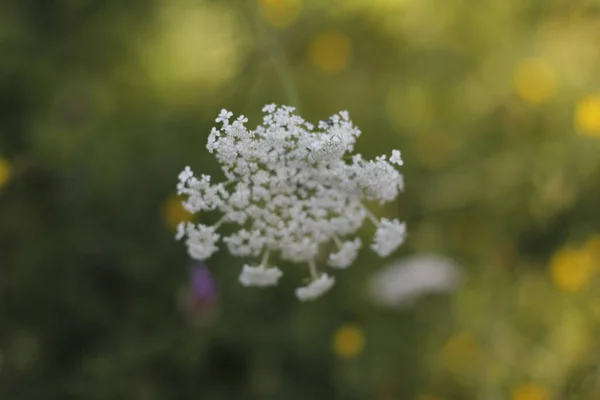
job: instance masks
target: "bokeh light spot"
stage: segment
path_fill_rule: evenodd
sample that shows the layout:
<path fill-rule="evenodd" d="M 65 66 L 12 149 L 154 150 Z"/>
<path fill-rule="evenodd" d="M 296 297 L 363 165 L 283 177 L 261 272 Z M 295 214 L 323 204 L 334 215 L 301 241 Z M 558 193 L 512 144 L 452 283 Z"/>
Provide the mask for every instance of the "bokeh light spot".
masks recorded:
<path fill-rule="evenodd" d="M 576 310 L 569 310 L 569 312 L 565 312 L 560 315 L 555 315 L 557 323 L 548 336 L 547 342 L 549 347 L 553 349 L 565 365 L 571 365 L 582 360 L 593 345 L 594 340 L 587 312 L 580 312 Z"/>
<path fill-rule="evenodd" d="M 347 68 L 351 56 L 352 46 L 350 38 L 345 34 L 337 32 L 328 32 L 317 35 L 312 41 L 309 46 L 309 56 L 311 61 L 316 68 L 324 72 L 331 73 L 337 73 Z"/>
<path fill-rule="evenodd" d="M 397 131 L 397 133 L 405 133 L 412 130 L 421 131 L 430 129 L 431 124 L 431 120 L 435 117 L 432 102 L 425 87 L 417 83 L 407 87 L 405 84 L 399 83 L 392 85 L 387 95 L 386 108 L 386 115 L 390 123 Z"/>
<path fill-rule="evenodd" d="M 554 70 L 546 61 L 539 59 L 527 59 L 520 63 L 516 69 L 515 78 L 515 86 L 517 94 L 525 101 L 532 104 L 540 104 L 546 101 L 552 97 L 556 91 L 557 85 L 557 78 Z"/>
<path fill-rule="evenodd" d="M 209 93 L 206 89 L 214 89 L 233 78 L 237 74 L 244 52 L 246 36 L 243 31 L 244 25 L 237 23 L 235 16 L 227 7 L 215 4 L 172 3 L 161 9 L 156 30 L 151 32 L 149 37 L 144 38 L 142 45 L 142 61 L 149 78 L 163 96 L 185 102 L 189 96 L 198 96 L 204 93 Z"/>
<path fill-rule="evenodd" d="M 20 371 L 28 371 L 32 369 L 37 365 L 41 355 L 40 352 L 42 344 L 38 336 L 30 332 L 24 331 L 20 331 L 15 333 L 10 345 L 10 352 L 6 356 L 6 364 L 11 365 Z"/>
<path fill-rule="evenodd" d="M 598 266 L 600 259 L 600 234 L 595 234 L 591 235 L 584 244 L 585 250 L 588 251 L 594 260 L 594 265 Z"/>
<path fill-rule="evenodd" d="M 185 209 L 181 203 L 182 199 L 176 196 L 172 196 L 166 200 L 163 206 L 163 212 L 164 220 L 166 224 L 169 228 L 176 229 L 180 222 L 184 222 L 193 221 L 194 215 L 190 213 Z"/>
<path fill-rule="evenodd" d="M 11 167 L 9 163 L 6 159 L 0 157 L 0 188 L 2 188 L 9 180 L 11 176 Z"/>
<path fill-rule="evenodd" d="M 590 136 L 600 136 L 600 95 L 591 95 L 578 102 L 575 112 L 575 121 L 576 129 L 582 134 Z"/>
<path fill-rule="evenodd" d="M 451 139 L 453 139 L 449 134 L 442 132 L 424 132 L 419 134 L 415 143 L 415 150 L 418 156 L 418 160 L 421 165 L 432 170 L 438 169 L 443 167 L 449 162 L 453 155 L 455 142 Z"/>
<path fill-rule="evenodd" d="M 530 383 L 522 386 L 515 389 L 511 397 L 511 400 L 547 400 L 549 397 L 548 391 L 543 387 L 537 384 Z"/>
<path fill-rule="evenodd" d="M 595 265 L 592 255 L 584 249 L 572 248 L 570 247 L 561 249 L 554 254 L 551 260 L 550 265 L 552 281 L 560 289 L 567 292 L 575 292 L 579 291 L 588 285 L 595 270 Z"/>
<path fill-rule="evenodd" d="M 334 334 L 333 341 L 333 345 L 334 351 L 339 357 L 347 359 L 356 357 L 363 350 L 365 343 L 365 337 L 363 331 L 359 326 L 352 324 L 345 324 L 338 329 Z"/>
<path fill-rule="evenodd" d="M 443 400 L 438 396 L 437 396 L 429 394 L 423 394 L 419 396 L 418 396 L 416 400 Z"/>
<path fill-rule="evenodd" d="M 462 332 L 450 338 L 442 350 L 442 354 L 441 354 L 443 363 L 448 370 L 454 373 L 461 374 L 469 373 L 473 371 L 478 363 L 481 355 L 480 347 L 475 337 L 471 334 L 466 332 Z"/>
<path fill-rule="evenodd" d="M 293 23 L 299 15 L 302 7 L 302 0 L 259 0 L 261 16 L 269 25 L 279 29 L 284 29 Z"/>

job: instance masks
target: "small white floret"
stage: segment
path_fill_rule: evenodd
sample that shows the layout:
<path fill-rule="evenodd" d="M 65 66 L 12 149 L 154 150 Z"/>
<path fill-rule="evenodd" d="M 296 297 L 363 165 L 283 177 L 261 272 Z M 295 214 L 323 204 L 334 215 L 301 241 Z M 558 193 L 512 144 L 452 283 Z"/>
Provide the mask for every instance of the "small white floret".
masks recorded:
<path fill-rule="evenodd" d="M 362 244 L 360 239 L 358 237 L 353 241 L 347 241 L 343 243 L 337 253 L 333 253 L 329 255 L 328 265 L 335 268 L 346 268 L 353 263 L 357 256 L 360 248 Z"/>
<path fill-rule="evenodd" d="M 399 150 L 393 150 L 392 152 L 392 156 L 390 157 L 389 162 L 396 165 L 401 166 L 403 165 L 403 162 L 401 158 L 401 154 Z"/>
<path fill-rule="evenodd" d="M 275 267 L 266 268 L 262 265 L 255 267 L 245 264 L 239 278 L 240 283 L 245 286 L 250 286 L 263 287 L 275 285 L 277 284 L 279 279 L 283 274 L 279 268 Z"/>
<path fill-rule="evenodd" d="M 296 289 L 296 294 L 299 300 L 304 301 L 313 300 L 319 297 L 328 291 L 334 285 L 335 281 L 334 277 L 330 277 L 326 274 L 322 274 L 319 278 L 311 282 L 309 285 L 302 287 Z"/>
<path fill-rule="evenodd" d="M 215 228 L 200 224 L 195 228 L 192 223 L 186 226 L 187 236 L 186 244 L 188 247 L 188 251 L 191 257 L 197 260 L 202 261 L 211 257 L 218 249 L 216 246 L 216 242 L 220 239 L 220 235 L 215 232 Z"/>
<path fill-rule="evenodd" d="M 394 251 L 404 242 L 406 235 L 406 227 L 405 223 L 401 223 L 398 219 L 390 220 L 383 218 L 380 222 L 380 224 L 375 234 L 374 241 L 371 247 L 379 256 L 386 257 Z"/>

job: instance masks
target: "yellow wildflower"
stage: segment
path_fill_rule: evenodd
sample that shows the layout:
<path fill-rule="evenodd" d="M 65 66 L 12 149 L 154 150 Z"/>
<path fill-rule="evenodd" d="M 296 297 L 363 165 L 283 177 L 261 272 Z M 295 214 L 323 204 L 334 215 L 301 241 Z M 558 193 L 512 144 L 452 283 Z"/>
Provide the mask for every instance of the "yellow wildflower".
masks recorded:
<path fill-rule="evenodd" d="M 539 104 L 544 102 L 553 96 L 556 91 L 557 83 L 556 75 L 552 67 L 545 60 L 533 58 L 522 61 L 517 67 L 514 80 L 516 92 L 523 100 L 532 104 Z"/>
<path fill-rule="evenodd" d="M 519 387 L 514 390 L 511 397 L 511 400 L 545 400 L 549 399 L 549 394 L 547 390 L 543 387 L 537 384 L 531 383 Z"/>
<path fill-rule="evenodd" d="M 7 160 L 1 157 L 0 158 L 0 188 L 4 186 L 7 183 L 11 176 L 11 169 L 10 165 Z"/>
<path fill-rule="evenodd" d="M 475 337 L 469 333 L 463 332 L 451 337 L 442 350 L 442 360 L 447 369 L 452 372 L 462 374 L 472 372 L 478 363 L 481 356 L 481 353 L 479 345 Z"/>
<path fill-rule="evenodd" d="M 550 262 L 550 267 L 551 277 L 555 285 L 562 290 L 568 292 L 576 292 L 587 286 L 591 279 L 595 270 L 594 260 L 590 252 L 583 249 L 571 247 L 567 247 L 562 249 L 555 253 Z"/>
<path fill-rule="evenodd" d="M 299 16 L 302 5 L 302 0 L 259 0 L 261 16 L 267 23 L 276 28 L 283 29 L 289 26 Z"/>
<path fill-rule="evenodd" d="M 310 44 L 309 49 L 309 56 L 314 66 L 323 71 L 329 73 L 336 73 L 345 69 L 348 65 L 351 54 L 351 42 L 348 36 L 342 33 L 336 32 L 328 32 L 317 35 Z"/>
<path fill-rule="evenodd" d="M 190 213 L 183 207 L 181 203 L 182 199 L 176 196 L 168 197 L 163 206 L 163 214 L 165 222 L 171 229 L 176 229 L 180 222 L 187 222 L 193 220 L 194 215 Z"/>
<path fill-rule="evenodd" d="M 591 95 L 580 100 L 576 106 L 575 115 L 575 125 L 577 130 L 582 134 L 590 136 L 600 136 L 600 95 Z"/>
<path fill-rule="evenodd" d="M 333 345 L 334 351 L 339 357 L 347 359 L 356 357 L 363 349 L 365 344 L 365 337 L 362 329 L 358 326 L 354 324 L 344 324 L 334 333 L 333 340 Z"/>

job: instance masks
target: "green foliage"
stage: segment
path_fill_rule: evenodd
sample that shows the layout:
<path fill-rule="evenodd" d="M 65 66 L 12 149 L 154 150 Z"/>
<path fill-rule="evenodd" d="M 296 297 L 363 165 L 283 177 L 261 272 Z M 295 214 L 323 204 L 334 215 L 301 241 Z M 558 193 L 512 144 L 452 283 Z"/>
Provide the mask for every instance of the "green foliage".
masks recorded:
<path fill-rule="evenodd" d="M 428 395 L 438 399 L 501 398 L 544 400 L 531 394 L 545 391 L 556 398 L 597 399 L 599 391 L 597 352 L 600 317 L 596 268 L 588 272 L 575 258 L 552 257 L 570 245 L 600 265 L 597 243 L 600 158 L 599 2 L 592 0 L 548 1 L 491 0 L 482 2 L 425 0 L 317 1 L 299 0 L 223 1 L 9 0 L 0 4 L 0 160 L 0 224 L 0 399 L 29 399 L 408 399 Z M 185 306 L 188 258 L 164 214 L 179 172 L 188 163 L 197 171 L 219 176 L 218 166 L 205 149 L 206 138 L 221 107 L 257 122 L 264 103 L 294 104 L 308 120 L 317 121 L 345 108 L 363 132 L 357 147 L 367 158 L 397 148 L 403 151 L 406 191 L 397 202 L 376 212 L 407 220 L 410 240 L 396 256 L 433 251 L 454 257 L 463 267 L 467 282 L 452 296 L 427 296 L 405 311 L 376 308 L 365 295 L 365 282 L 385 261 L 364 253 L 353 266 L 339 275 L 335 289 L 315 303 L 300 303 L 294 298 L 291 278 L 272 290 L 245 289 L 236 281 L 242 262 L 219 253 L 209 262 L 219 290 L 218 306 L 207 315 Z M 366 345 L 354 359 L 339 358 L 331 343 L 338 328 L 348 322 L 362 329 Z"/>

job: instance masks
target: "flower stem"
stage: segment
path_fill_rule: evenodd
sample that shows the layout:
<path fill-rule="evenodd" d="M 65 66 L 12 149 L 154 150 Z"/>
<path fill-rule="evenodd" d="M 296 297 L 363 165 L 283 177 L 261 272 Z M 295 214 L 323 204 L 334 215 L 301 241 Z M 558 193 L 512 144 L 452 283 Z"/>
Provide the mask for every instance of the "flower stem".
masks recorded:
<path fill-rule="evenodd" d="M 375 216 L 370 210 L 363 206 L 363 208 L 367 216 L 372 223 L 377 227 L 379 227 L 380 224 L 378 219 Z"/>
<path fill-rule="evenodd" d="M 263 257 L 261 261 L 261 266 L 264 270 L 267 267 L 270 253 L 270 251 L 267 247 L 264 252 Z"/>
<path fill-rule="evenodd" d="M 343 247 L 342 246 L 342 243 L 338 236 L 336 235 L 334 235 L 333 238 L 334 241 L 338 247 L 339 248 Z"/>
<path fill-rule="evenodd" d="M 225 216 L 222 216 L 213 226 L 215 231 L 220 228 L 220 227 L 225 221 Z"/>
<path fill-rule="evenodd" d="M 259 40 L 262 44 L 268 57 L 272 63 L 276 73 L 279 77 L 285 94 L 291 106 L 295 107 L 298 112 L 301 106 L 298 91 L 292 74 L 284 53 L 275 37 L 269 37 L 269 34 L 259 17 L 259 12 L 256 8 L 253 13 L 254 17 L 255 27 L 257 31 Z"/>
<path fill-rule="evenodd" d="M 318 274 L 315 262 L 313 261 L 315 260 L 311 260 L 310 262 L 309 260 L 309 268 L 311 276 L 313 279 L 314 280 L 318 279 Z"/>

